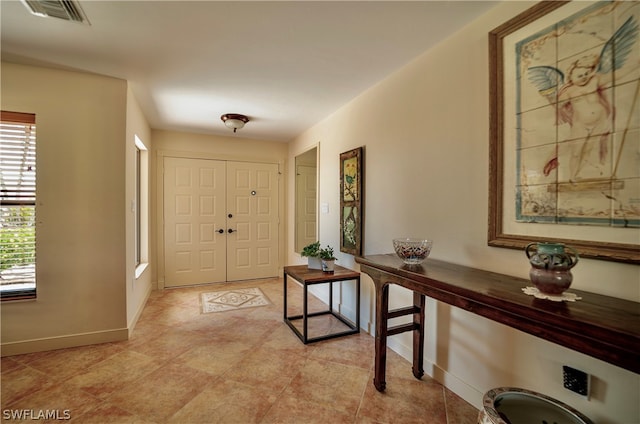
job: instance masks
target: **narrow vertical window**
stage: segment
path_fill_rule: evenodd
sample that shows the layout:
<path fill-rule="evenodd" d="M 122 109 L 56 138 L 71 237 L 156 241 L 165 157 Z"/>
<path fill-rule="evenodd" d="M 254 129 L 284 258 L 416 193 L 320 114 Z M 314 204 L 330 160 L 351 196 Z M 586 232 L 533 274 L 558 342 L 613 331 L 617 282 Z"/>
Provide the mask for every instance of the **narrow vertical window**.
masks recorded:
<path fill-rule="evenodd" d="M 148 177 L 149 169 L 149 164 L 148 149 L 139 137 L 135 135 L 135 197 L 133 201 L 135 205 L 133 209 L 135 213 L 134 221 L 135 229 L 135 276 L 137 279 L 148 265 L 148 254 L 149 220 L 148 215 L 149 189 L 148 191 L 149 183 Z"/>
<path fill-rule="evenodd" d="M 5 300 L 35 298 L 36 292 L 36 127 L 34 114 L 2 111 L 0 117 L 0 299 Z"/>
<path fill-rule="evenodd" d="M 136 268 L 141 262 L 141 239 L 142 241 L 141 232 L 141 150 L 136 145 L 136 156 L 135 161 L 136 171 L 135 204 L 136 204 L 135 211 L 135 236 L 136 240 L 135 245 L 135 260 Z"/>

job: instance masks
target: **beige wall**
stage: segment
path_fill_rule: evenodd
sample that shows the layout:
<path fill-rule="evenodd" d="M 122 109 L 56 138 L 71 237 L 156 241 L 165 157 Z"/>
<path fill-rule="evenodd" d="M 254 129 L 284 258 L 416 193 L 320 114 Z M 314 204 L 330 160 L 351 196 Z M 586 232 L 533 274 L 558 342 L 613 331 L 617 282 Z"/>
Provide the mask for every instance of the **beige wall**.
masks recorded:
<path fill-rule="evenodd" d="M 124 146 L 127 92 L 127 81 L 94 75 L 20 65 L 3 62 L 1 108 L 5 110 L 36 113 L 37 131 L 37 300 L 3 303 L 1 307 L 2 329 L 2 355 L 122 339 L 127 337 L 125 274 L 125 153 Z"/>
<path fill-rule="evenodd" d="M 432 257 L 527 279 L 529 264 L 523 251 L 487 247 L 488 195 L 488 32 L 531 5 L 524 2 L 503 2 L 467 27 L 364 93 L 290 143 L 289 160 L 320 142 L 319 204 L 328 203 L 329 214 L 320 214 L 320 242 L 339 246 L 339 153 L 365 145 L 365 254 L 392 253 L 391 239 L 400 236 L 430 237 L 435 241 Z M 428 304 L 425 369 L 478 408 L 484 392 L 494 387 L 513 385 L 535 390 L 559 399 L 581 410 L 598 423 L 635 423 L 640 421 L 640 379 L 638 375 L 449 306 L 430 300 Z M 639 301 L 640 297 L 640 267 L 624 264 L 583 259 L 574 272 L 574 288 Z M 566 364 L 592 374 L 593 387 L 591 401 L 584 400 L 563 388 L 561 366 Z M 372 281 L 367 277 L 363 279 L 361 320 L 365 329 L 373 330 L 374 301 Z M 411 357 L 411 341 L 409 333 L 390 337 L 390 346 L 407 358 Z M 392 286 L 390 301 L 392 307 L 411 305 L 410 292 Z M 351 256 L 341 253 L 338 264 L 358 268 Z M 287 252 L 288 263 L 304 263 L 291 247 Z M 292 247 L 294 222 L 289 222 L 288 244 Z M 290 175 L 287 181 L 288 192 L 293 192 L 294 178 Z M 293 217 L 294 203 L 288 202 L 288 214 Z M 342 296 L 350 297 L 349 287 Z"/>
<path fill-rule="evenodd" d="M 288 145 L 282 142 L 262 141 L 241 138 L 241 130 L 236 136 L 230 131 L 230 136 L 219 136 L 159 130 L 152 130 L 153 147 L 151 168 L 152 178 L 151 184 L 152 198 L 152 222 L 154 222 L 155 233 L 152 237 L 151 257 L 152 261 L 152 280 L 158 283 L 158 287 L 164 287 L 163 246 L 163 233 L 161 215 L 163 204 L 162 191 L 162 161 L 164 156 L 170 156 L 270 163 L 277 163 L 281 174 L 279 182 L 279 211 L 280 217 L 279 240 L 284 241 L 286 228 L 286 212 L 287 196 L 284 189 L 287 172 L 287 159 Z M 282 268 L 287 247 L 283 241 L 279 247 L 278 264 Z"/>
<path fill-rule="evenodd" d="M 126 219 L 126 282 L 127 304 L 127 327 L 131 333 L 138 318 L 153 287 L 149 250 L 150 232 L 152 228 L 150 218 L 150 191 L 149 182 L 151 151 L 152 145 L 151 130 L 133 93 L 129 87 L 127 91 L 127 125 L 125 146 L 126 162 L 126 198 L 124 211 Z M 140 139 L 148 150 L 146 154 L 148 164 L 146 169 L 142 168 L 141 182 L 147 185 L 147 197 L 140 200 L 142 204 L 137 204 L 135 188 L 136 180 L 136 152 L 135 135 Z M 135 223 L 137 209 L 143 214 L 143 222 L 141 234 L 143 249 L 141 260 L 146 266 L 136 278 L 135 247 L 136 232 Z"/>

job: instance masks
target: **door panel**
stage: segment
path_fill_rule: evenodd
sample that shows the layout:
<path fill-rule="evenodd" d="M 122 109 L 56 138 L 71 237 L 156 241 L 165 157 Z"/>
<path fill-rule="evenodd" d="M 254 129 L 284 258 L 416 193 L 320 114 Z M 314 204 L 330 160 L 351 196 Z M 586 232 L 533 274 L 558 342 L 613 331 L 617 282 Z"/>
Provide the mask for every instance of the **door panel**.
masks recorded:
<path fill-rule="evenodd" d="M 274 164 L 251 163 L 245 162 L 227 162 L 227 198 L 228 212 L 233 217 L 228 219 L 228 226 L 235 231 L 227 236 L 227 281 L 261 278 L 278 276 L 278 166 Z"/>
<path fill-rule="evenodd" d="M 164 157 L 164 166 L 165 286 L 172 287 L 215 282 L 221 282 L 226 280 L 226 212 L 225 208 L 226 182 L 225 161 Z M 225 230 L 222 234 L 218 233 L 219 228 Z"/>

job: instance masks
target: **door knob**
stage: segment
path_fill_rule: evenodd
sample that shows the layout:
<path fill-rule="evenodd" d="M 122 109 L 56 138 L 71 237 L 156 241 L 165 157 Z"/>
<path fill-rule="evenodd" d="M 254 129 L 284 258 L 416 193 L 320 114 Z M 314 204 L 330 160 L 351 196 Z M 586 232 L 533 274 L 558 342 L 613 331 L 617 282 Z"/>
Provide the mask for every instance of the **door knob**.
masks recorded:
<path fill-rule="evenodd" d="M 220 228 L 222 229 L 217 230 L 218 233 L 223 234 L 224 233 L 224 229 Z"/>
<path fill-rule="evenodd" d="M 236 230 L 234 230 L 230 228 L 229 230 L 228 228 L 228 233 L 232 233 Z"/>
<path fill-rule="evenodd" d="M 233 216 L 230 212 L 228 215 L 228 218 L 232 218 Z"/>

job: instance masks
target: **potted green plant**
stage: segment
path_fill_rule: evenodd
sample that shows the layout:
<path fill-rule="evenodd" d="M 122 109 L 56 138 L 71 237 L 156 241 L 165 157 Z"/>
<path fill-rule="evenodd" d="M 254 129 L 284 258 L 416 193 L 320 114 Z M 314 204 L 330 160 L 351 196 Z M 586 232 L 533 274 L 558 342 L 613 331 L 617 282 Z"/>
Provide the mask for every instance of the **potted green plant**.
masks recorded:
<path fill-rule="evenodd" d="M 308 269 L 322 269 L 322 266 L 320 256 L 320 242 L 318 241 L 308 245 L 303 248 L 301 252 L 301 257 L 308 257 Z"/>
<path fill-rule="evenodd" d="M 325 272 L 333 272 L 334 270 L 336 258 L 335 259 L 333 247 L 327 245 L 326 247 L 319 250 L 319 255 L 321 260 L 322 270 Z"/>

